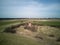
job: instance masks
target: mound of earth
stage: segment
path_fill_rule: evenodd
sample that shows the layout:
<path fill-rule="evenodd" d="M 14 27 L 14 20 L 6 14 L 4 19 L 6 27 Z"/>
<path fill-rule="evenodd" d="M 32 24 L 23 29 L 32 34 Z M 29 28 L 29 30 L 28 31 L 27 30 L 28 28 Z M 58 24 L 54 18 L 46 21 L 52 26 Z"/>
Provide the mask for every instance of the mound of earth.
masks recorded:
<path fill-rule="evenodd" d="M 36 28 L 36 30 L 33 28 L 34 25 L 32 27 L 28 27 L 29 26 L 25 27 L 25 25 L 20 25 L 20 26 L 18 26 L 17 28 L 11 28 L 11 29 L 10 28 L 6 28 L 5 31 L 7 31 L 7 32 L 13 32 L 13 31 L 16 31 L 16 33 L 17 35 L 21 35 L 25 37 L 27 37 L 38 41 L 42 43 L 51 43 L 51 42 L 55 42 L 56 41 L 56 44 L 58 44 L 57 42 L 60 42 L 60 38 L 56 38 L 59 37 L 60 31 L 59 31 L 59 28 L 56 28 L 56 27 L 51 27 L 51 26 L 37 26 L 37 28 L 35 27 Z M 55 43 L 53 45 L 55 45 Z M 36 26 L 36 25 L 35 26 Z M 35 30 L 35 31 L 34 30 Z M 47 45 L 48 45 L 48 44 Z"/>

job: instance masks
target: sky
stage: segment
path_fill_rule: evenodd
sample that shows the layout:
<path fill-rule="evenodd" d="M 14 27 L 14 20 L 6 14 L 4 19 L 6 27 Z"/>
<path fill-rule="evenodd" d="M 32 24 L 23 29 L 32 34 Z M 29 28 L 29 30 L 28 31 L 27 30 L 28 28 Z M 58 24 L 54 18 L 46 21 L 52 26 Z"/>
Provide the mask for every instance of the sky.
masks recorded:
<path fill-rule="evenodd" d="M 60 0 L 0 0 L 0 18 L 60 18 Z"/>

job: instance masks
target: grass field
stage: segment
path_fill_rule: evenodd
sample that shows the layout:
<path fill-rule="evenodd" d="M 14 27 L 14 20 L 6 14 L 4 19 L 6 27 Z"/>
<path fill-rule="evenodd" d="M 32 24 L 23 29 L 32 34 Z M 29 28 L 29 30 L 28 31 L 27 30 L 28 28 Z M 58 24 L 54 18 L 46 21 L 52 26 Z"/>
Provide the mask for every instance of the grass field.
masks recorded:
<path fill-rule="evenodd" d="M 60 21 L 33 21 L 33 24 L 41 25 L 45 25 L 50 26 L 50 25 L 55 26 L 60 26 Z"/>
<path fill-rule="evenodd" d="M 55 40 L 57 40 L 55 38 L 57 38 L 60 37 L 60 28 L 59 28 L 60 27 L 60 21 L 32 21 L 32 23 L 37 25 L 43 25 L 43 26 L 52 26 L 52 27 L 54 26 L 54 28 L 58 27 L 58 29 L 51 29 L 49 28 L 49 30 L 48 29 L 40 30 L 39 34 L 40 33 L 40 36 L 42 36 L 44 38 L 44 40 L 38 40 L 38 39 L 37 40 L 31 39 L 31 38 L 28 38 L 21 35 L 13 34 L 12 33 L 5 33 L 5 32 L 3 32 L 6 27 L 10 26 L 10 25 L 13 25 L 13 24 L 18 24 L 18 23 L 21 24 L 21 23 L 25 22 L 24 20 L 21 20 L 22 21 L 18 20 L 18 21 L 0 21 L 0 45 L 60 45 L 60 42 L 56 42 Z M 52 37 L 50 38 L 50 37 L 48 37 L 49 34 L 54 34 L 55 35 L 55 38 L 53 38 Z M 27 22 L 27 20 L 26 21 Z M 29 20 L 28 20 L 29 21 Z M 52 32 L 51 31 L 52 31 Z M 51 32 L 51 33 L 50 33 Z M 38 41 L 37 40 L 38 40 Z"/>

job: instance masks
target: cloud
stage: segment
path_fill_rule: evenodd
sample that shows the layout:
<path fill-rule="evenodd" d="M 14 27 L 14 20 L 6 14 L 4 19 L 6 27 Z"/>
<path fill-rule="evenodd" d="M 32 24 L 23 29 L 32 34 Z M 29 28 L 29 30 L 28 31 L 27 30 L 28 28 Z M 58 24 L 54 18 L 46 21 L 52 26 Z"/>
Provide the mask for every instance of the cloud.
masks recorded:
<path fill-rule="evenodd" d="M 4 3 L 4 0 L 1 1 L 3 2 L 1 6 L 2 8 L 2 14 L 5 15 L 6 18 L 7 16 L 10 17 L 32 17 L 30 18 L 35 17 L 54 17 L 59 16 L 59 14 L 60 8 L 58 7 L 60 7 L 58 3 L 54 3 L 50 4 L 47 3 L 47 4 L 40 2 L 39 2 L 32 0 L 8 0 L 10 1 L 6 0 L 5 1 Z"/>
<path fill-rule="evenodd" d="M 56 17 L 53 15 L 57 15 L 57 12 L 55 11 L 60 10 L 58 6 L 60 5 L 56 4 L 53 4 L 47 5 L 40 3 L 34 2 L 32 3 L 31 1 L 31 5 L 29 2 L 29 5 L 23 7 L 25 8 L 21 8 L 24 10 L 22 10 L 22 14 L 21 15 L 29 17 L 46 17 L 53 16 Z"/>

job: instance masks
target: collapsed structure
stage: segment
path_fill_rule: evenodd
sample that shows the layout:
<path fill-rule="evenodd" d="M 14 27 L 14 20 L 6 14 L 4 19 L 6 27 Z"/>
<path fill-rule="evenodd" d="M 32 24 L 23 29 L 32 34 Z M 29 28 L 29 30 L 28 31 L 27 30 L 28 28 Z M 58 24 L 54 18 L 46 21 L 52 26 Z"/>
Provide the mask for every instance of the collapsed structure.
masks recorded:
<path fill-rule="evenodd" d="M 21 24 L 20 24 L 8 27 L 4 30 L 4 32 L 15 33 L 16 33 L 17 30 L 15 29 L 21 26 L 23 26 L 23 28 L 31 31 L 36 32 L 38 28 L 38 26 L 34 25 L 30 22 L 27 23 Z"/>
<path fill-rule="evenodd" d="M 34 32 L 36 32 L 38 28 L 36 25 L 32 25 L 31 21 L 30 23 L 29 21 L 27 24 L 26 22 L 24 29 L 26 29 L 30 30 Z"/>

